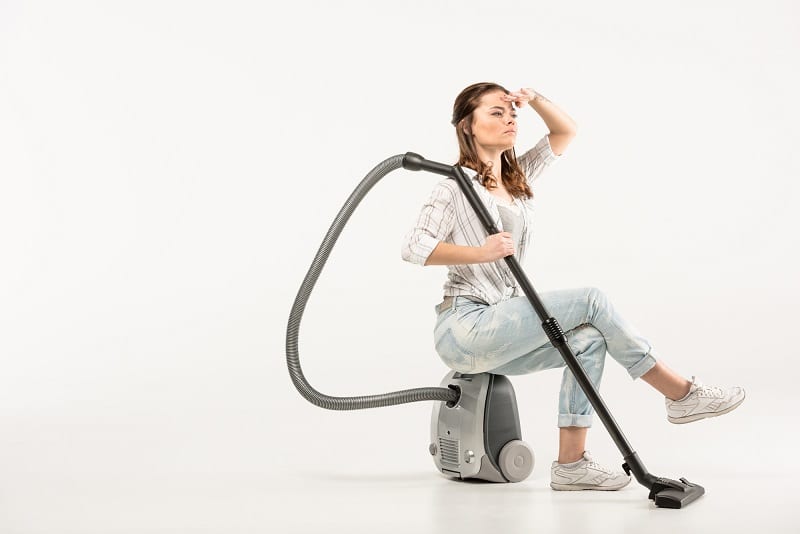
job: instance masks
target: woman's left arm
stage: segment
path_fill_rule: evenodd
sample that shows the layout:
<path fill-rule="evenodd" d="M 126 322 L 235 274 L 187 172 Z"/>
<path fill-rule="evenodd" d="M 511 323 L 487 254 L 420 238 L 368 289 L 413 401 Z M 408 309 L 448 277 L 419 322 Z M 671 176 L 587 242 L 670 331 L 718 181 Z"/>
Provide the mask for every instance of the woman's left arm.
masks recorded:
<path fill-rule="evenodd" d="M 539 114 L 550 131 L 548 138 L 554 154 L 561 156 L 577 133 L 577 125 L 573 119 L 557 106 L 542 95 L 529 88 L 524 88 L 506 95 L 504 99 L 515 103 L 518 108 L 526 102 Z"/>

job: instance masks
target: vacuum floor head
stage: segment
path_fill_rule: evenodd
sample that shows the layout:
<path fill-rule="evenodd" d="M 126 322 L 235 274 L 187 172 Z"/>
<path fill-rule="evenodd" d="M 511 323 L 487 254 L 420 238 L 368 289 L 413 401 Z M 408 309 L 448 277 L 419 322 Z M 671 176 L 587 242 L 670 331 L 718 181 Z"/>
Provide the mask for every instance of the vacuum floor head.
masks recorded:
<path fill-rule="evenodd" d="M 694 501 L 705 493 L 705 489 L 700 485 L 691 483 L 683 477 L 679 481 L 663 478 L 659 478 L 653 485 L 650 492 L 649 498 L 653 500 L 656 506 L 666 508 L 679 509 L 684 507 Z"/>

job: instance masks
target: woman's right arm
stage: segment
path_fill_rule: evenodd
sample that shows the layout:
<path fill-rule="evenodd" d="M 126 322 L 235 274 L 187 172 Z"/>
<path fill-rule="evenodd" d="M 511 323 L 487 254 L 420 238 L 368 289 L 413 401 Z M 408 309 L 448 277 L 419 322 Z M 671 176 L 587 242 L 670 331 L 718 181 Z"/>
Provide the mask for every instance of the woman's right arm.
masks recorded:
<path fill-rule="evenodd" d="M 444 181 L 438 184 L 421 210 L 416 225 L 406 236 L 401 248 L 401 255 L 404 260 L 421 265 L 453 265 L 491 262 L 514 253 L 511 233 L 503 232 L 487 237 L 483 245 L 479 247 L 457 245 L 447 242 L 451 236 L 455 223 L 453 182 Z"/>
<path fill-rule="evenodd" d="M 481 247 L 462 246 L 440 241 L 423 265 L 452 265 L 486 263 L 495 261 L 514 253 L 512 235 L 508 232 L 500 232 L 500 233 L 489 236 Z"/>

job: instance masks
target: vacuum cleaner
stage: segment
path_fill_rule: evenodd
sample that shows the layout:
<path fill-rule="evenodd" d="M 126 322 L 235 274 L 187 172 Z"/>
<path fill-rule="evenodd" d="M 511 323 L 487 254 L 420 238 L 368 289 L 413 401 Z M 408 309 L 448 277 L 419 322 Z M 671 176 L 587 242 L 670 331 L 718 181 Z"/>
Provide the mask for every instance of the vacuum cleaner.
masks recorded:
<path fill-rule="evenodd" d="M 533 449 L 522 440 L 514 389 L 507 377 L 490 373 L 464 374 L 453 371 L 445 376 L 439 387 L 418 388 L 373 395 L 350 397 L 333 397 L 315 390 L 305 378 L 299 360 L 298 343 L 300 322 L 312 290 L 341 232 L 357 206 L 375 184 L 386 175 L 399 168 L 414 171 L 424 171 L 455 179 L 489 236 L 500 232 L 474 189 L 473 184 L 461 167 L 428 160 L 417 154 L 409 152 L 388 158 L 374 167 L 358 185 L 334 219 L 299 289 L 288 320 L 286 343 L 287 366 L 294 385 L 305 399 L 322 408 L 333 410 L 349 410 L 382 407 L 413 402 L 434 401 L 429 452 L 441 473 L 454 479 L 475 479 L 496 482 L 519 482 L 530 476 L 534 463 Z M 651 474 L 631 446 L 568 344 L 566 336 L 555 318 L 548 313 L 514 255 L 503 258 L 541 320 L 542 328 L 577 380 L 623 457 L 622 469 L 649 490 L 649 497 L 657 507 L 677 509 L 687 506 L 705 493 L 704 488 L 683 478 L 675 480 Z"/>

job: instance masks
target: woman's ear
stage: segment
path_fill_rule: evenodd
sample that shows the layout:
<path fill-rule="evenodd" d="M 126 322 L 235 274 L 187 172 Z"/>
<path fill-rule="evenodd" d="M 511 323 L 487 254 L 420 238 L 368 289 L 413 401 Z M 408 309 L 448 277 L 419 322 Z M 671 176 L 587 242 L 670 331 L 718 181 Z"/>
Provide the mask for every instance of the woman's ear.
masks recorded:
<path fill-rule="evenodd" d="M 471 136 L 471 130 L 469 126 L 467 118 L 465 118 L 460 121 L 458 126 L 466 135 Z"/>

